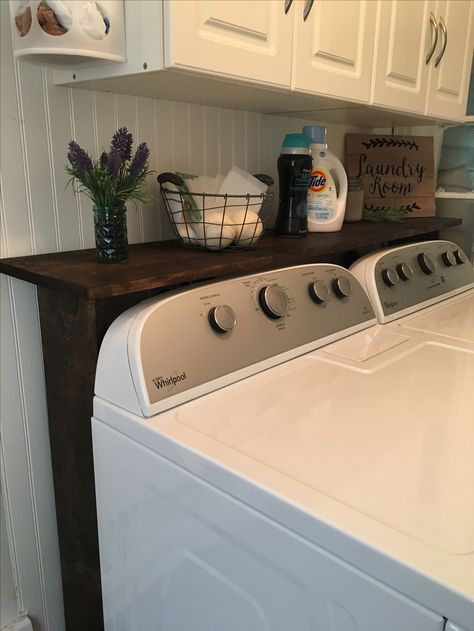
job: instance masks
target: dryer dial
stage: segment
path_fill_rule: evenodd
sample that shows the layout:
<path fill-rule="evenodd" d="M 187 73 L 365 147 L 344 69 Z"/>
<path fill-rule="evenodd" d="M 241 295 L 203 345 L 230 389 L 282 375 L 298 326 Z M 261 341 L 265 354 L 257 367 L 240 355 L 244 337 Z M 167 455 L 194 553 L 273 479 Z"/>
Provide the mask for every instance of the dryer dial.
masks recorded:
<path fill-rule="evenodd" d="M 382 278 L 384 282 L 387 286 L 391 287 L 395 286 L 399 284 L 400 280 L 399 276 L 395 268 L 390 266 L 386 268 L 382 271 Z"/>
<path fill-rule="evenodd" d="M 466 255 L 462 250 L 459 249 L 454 251 L 454 256 L 456 260 L 457 264 L 462 264 L 466 263 L 468 259 Z"/>
<path fill-rule="evenodd" d="M 423 253 L 418 254 L 417 260 L 423 272 L 428 275 L 433 273 L 435 270 L 435 265 L 433 259 L 425 252 L 421 252 Z"/>
<path fill-rule="evenodd" d="M 402 281 L 406 281 L 412 278 L 414 274 L 412 267 L 408 263 L 404 262 L 398 264 L 396 268 L 399 276 L 400 277 Z"/>
<path fill-rule="evenodd" d="M 276 284 L 272 284 L 264 287 L 260 290 L 258 298 L 261 309 L 267 316 L 273 319 L 279 319 L 285 315 L 289 309 L 289 300 L 287 295 L 283 289 Z"/>
<path fill-rule="evenodd" d="M 444 263 L 448 268 L 457 264 L 457 260 L 455 254 L 452 250 L 448 250 L 442 253 L 442 259 Z"/>

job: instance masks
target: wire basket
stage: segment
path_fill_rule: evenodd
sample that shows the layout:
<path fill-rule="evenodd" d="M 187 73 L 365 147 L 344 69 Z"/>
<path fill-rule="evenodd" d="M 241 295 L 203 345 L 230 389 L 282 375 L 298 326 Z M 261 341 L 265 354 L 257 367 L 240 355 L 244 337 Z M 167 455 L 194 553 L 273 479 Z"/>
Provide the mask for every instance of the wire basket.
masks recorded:
<path fill-rule="evenodd" d="M 254 247 L 264 231 L 262 205 L 268 200 L 274 198 L 272 193 L 238 195 L 195 193 L 188 192 L 182 178 L 174 173 L 161 173 L 157 179 L 160 185 L 160 191 L 173 231 L 180 242 L 187 247 L 206 250 L 239 249 L 246 249 Z M 273 180 L 270 176 L 259 174 L 254 176 L 268 186 L 273 186 Z"/>

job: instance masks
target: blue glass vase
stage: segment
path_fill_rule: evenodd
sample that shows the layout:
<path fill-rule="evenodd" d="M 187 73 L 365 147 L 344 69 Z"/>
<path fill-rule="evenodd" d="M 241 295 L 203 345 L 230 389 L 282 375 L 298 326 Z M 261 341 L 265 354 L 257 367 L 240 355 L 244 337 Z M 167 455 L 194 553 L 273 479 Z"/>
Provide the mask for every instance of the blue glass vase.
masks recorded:
<path fill-rule="evenodd" d="M 96 249 L 96 261 L 101 262 L 111 263 L 118 262 L 124 262 L 128 260 L 128 243 L 126 213 L 125 205 L 119 205 L 112 207 L 93 207 L 94 215 L 94 222 Z"/>

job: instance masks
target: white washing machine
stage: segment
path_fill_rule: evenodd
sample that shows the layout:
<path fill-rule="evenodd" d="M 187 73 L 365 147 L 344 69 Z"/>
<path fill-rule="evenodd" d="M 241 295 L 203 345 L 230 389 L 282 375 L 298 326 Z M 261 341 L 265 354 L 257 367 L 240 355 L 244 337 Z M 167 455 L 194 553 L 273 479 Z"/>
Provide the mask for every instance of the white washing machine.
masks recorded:
<path fill-rule="evenodd" d="M 474 349 L 434 342 L 424 332 L 393 330 L 377 325 L 366 293 L 350 272 L 333 265 L 306 265 L 219 282 L 144 302 L 118 317 L 105 336 L 99 356 L 92 422 L 105 628 L 113 631 L 474 631 L 474 436 L 473 411 Z"/>

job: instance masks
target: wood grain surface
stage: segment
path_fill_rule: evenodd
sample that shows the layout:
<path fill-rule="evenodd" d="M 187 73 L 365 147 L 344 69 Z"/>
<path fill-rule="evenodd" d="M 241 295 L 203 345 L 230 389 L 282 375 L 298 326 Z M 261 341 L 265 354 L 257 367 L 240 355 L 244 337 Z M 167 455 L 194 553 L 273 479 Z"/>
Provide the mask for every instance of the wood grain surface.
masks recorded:
<path fill-rule="evenodd" d="M 436 214 L 435 199 L 435 182 L 433 137 L 413 136 L 361 134 L 346 134 L 345 147 L 345 165 L 348 177 L 357 177 L 361 179 L 364 191 L 364 210 L 372 212 L 386 208 L 398 208 L 406 210 L 411 217 L 432 216 Z"/>
<path fill-rule="evenodd" d="M 263 236 L 255 248 L 250 250 L 227 250 L 212 252 L 184 248 L 176 240 L 130 245 L 129 259 L 127 263 L 105 264 L 96 262 L 94 250 L 86 250 L 4 259 L 0 259 L 0 271 L 29 282 L 86 299 L 97 299 L 171 287 L 187 283 L 228 276 L 243 275 L 291 265 L 327 261 L 334 254 L 367 247 L 376 249 L 389 242 L 415 237 L 422 238 L 443 228 L 461 224 L 461 219 L 410 217 L 398 223 L 361 222 L 352 224 L 345 224 L 340 232 L 330 233 L 312 233 L 302 238 L 283 238 L 270 233 Z"/>

